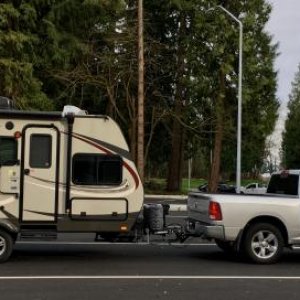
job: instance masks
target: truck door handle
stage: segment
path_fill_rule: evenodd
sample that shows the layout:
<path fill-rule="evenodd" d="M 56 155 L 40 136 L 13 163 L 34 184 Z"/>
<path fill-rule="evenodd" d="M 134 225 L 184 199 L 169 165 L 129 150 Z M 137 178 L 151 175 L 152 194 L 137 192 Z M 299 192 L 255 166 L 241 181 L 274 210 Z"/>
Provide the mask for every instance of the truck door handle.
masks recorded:
<path fill-rule="evenodd" d="M 30 169 L 24 169 L 24 175 L 29 175 L 30 173 Z"/>

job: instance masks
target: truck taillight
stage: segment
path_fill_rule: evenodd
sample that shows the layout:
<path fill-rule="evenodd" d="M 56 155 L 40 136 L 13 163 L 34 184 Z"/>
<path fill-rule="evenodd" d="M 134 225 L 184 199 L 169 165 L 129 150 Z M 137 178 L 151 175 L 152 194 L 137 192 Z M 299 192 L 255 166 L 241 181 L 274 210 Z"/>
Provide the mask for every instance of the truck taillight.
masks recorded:
<path fill-rule="evenodd" d="M 210 201 L 209 206 L 209 216 L 211 220 L 214 220 L 219 221 L 217 220 L 222 220 L 222 213 L 220 205 L 218 202 Z"/>

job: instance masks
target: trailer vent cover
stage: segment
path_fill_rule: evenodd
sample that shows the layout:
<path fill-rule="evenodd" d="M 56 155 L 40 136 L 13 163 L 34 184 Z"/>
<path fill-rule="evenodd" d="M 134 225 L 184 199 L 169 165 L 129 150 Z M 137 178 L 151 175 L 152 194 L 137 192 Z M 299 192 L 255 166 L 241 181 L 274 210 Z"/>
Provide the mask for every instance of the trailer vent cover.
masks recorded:
<path fill-rule="evenodd" d="M 64 117 L 69 114 L 78 115 L 87 115 L 87 112 L 75 106 L 69 105 L 65 105 L 63 109 L 62 116 Z"/>

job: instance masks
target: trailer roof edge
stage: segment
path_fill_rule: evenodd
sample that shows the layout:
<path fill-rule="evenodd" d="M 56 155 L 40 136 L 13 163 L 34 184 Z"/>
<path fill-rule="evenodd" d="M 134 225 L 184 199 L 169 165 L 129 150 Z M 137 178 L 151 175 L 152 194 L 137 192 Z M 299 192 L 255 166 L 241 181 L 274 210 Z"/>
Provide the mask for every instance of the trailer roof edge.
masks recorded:
<path fill-rule="evenodd" d="M 6 118 L 17 119 L 32 119 L 53 120 L 64 120 L 67 118 L 64 116 L 62 116 L 62 112 L 55 111 L 51 112 L 33 111 L 8 110 L 1 110 L 0 108 L 0 118 L 2 119 Z M 99 118 L 108 119 L 108 117 L 104 115 L 74 115 L 75 118 Z"/>

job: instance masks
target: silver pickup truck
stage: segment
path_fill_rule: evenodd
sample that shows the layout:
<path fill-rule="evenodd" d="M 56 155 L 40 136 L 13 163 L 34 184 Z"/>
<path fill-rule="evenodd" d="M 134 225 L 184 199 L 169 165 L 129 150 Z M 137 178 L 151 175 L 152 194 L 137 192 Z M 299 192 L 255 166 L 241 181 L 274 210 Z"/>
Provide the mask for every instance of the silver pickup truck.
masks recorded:
<path fill-rule="evenodd" d="M 220 248 L 227 252 L 236 252 L 243 253 L 254 262 L 262 264 L 268 264 L 276 262 L 281 256 L 284 247 L 292 247 L 300 243 L 300 211 L 299 182 L 300 170 L 290 170 L 272 174 L 266 193 L 262 195 L 213 194 L 197 192 L 191 192 L 188 197 L 188 229 L 192 234 L 200 236 L 207 239 L 213 239 Z"/>

